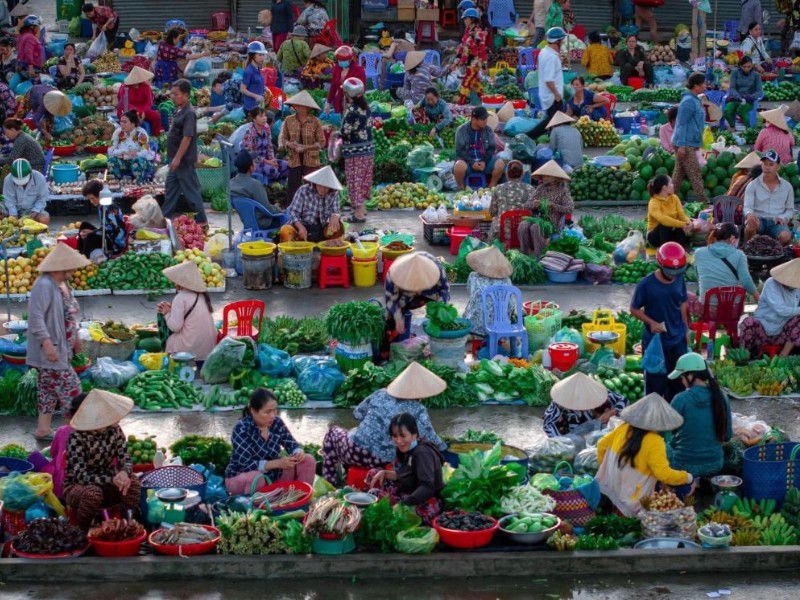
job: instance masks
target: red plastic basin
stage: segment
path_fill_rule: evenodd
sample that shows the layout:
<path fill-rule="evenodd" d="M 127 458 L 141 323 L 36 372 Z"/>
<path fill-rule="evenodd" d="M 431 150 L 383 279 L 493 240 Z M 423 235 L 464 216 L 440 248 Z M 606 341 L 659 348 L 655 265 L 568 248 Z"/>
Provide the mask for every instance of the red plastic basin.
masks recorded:
<path fill-rule="evenodd" d="M 438 523 L 439 516 L 433 522 L 433 527 L 439 534 L 441 541 L 452 548 L 471 549 L 480 548 L 490 544 L 495 533 L 499 527 L 499 522 L 492 518 L 493 526 L 484 530 L 474 531 L 462 531 L 445 528 L 440 526 Z"/>

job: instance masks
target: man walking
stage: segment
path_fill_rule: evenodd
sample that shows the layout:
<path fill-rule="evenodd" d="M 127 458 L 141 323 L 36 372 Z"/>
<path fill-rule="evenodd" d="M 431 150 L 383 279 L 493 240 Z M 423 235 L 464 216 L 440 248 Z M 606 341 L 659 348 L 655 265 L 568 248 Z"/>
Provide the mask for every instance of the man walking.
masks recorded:
<path fill-rule="evenodd" d="M 552 27 L 547 32 L 546 36 L 547 46 L 540 52 L 538 60 L 539 67 L 538 74 L 538 90 L 541 106 L 546 114 L 540 122 L 528 135 L 535 140 L 546 132 L 546 128 L 551 119 L 555 114 L 563 109 L 563 95 L 564 91 L 563 72 L 560 50 L 563 41 L 566 37 L 566 32 L 560 27 Z"/>

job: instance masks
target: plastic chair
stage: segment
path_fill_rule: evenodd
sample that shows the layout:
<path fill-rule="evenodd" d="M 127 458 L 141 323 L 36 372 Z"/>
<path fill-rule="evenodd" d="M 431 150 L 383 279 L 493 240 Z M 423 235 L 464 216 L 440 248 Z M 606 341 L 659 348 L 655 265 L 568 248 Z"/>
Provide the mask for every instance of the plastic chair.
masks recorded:
<path fill-rule="evenodd" d="M 437 42 L 436 21 L 431 21 L 427 20 L 425 21 L 417 21 L 416 38 L 417 44 L 427 43 L 434 44 Z"/>
<path fill-rule="evenodd" d="M 50 177 L 50 169 L 51 165 L 54 155 L 54 148 L 51 147 L 45 154 L 44 169 L 44 174 L 47 181 L 49 181 Z"/>
<path fill-rule="evenodd" d="M 529 88 L 528 91 L 528 101 L 531 106 L 537 111 L 542 110 L 541 101 L 539 95 L 538 88 Z"/>
<path fill-rule="evenodd" d="M 378 52 L 362 52 L 358 58 L 358 63 L 364 68 L 366 76 L 371 82 L 374 90 L 380 89 L 380 81 L 382 70 L 382 54 Z"/>
<path fill-rule="evenodd" d="M 238 214 L 243 224 L 243 229 L 249 229 L 266 234 L 273 231 L 279 230 L 281 226 L 288 222 L 288 218 L 285 213 L 277 214 L 271 213 L 263 206 L 252 199 L 240 197 L 231 198 L 231 204 Z M 268 216 L 274 219 L 279 219 L 279 226 L 265 230 L 260 228 L 258 222 L 258 213 Z"/>
<path fill-rule="evenodd" d="M 242 300 L 227 305 L 223 308 L 222 323 L 219 339 L 227 337 L 232 333 L 238 337 L 248 336 L 257 342 L 262 324 L 265 310 L 265 302 L 258 300 Z M 231 313 L 235 313 L 237 324 L 234 328 L 229 327 L 229 317 Z M 257 328 L 253 328 L 253 321 L 257 314 Z"/>
<path fill-rule="evenodd" d="M 602 92 L 602 95 L 609 99 L 609 103 L 606 105 L 607 111 L 607 117 L 609 121 L 612 121 L 613 111 L 615 109 L 617 102 L 617 98 L 614 94 L 607 92 Z"/>
<path fill-rule="evenodd" d="M 724 21 L 724 34 L 725 38 L 731 41 L 735 41 L 737 39 L 739 26 L 739 21 L 738 20 L 734 21 Z"/>
<path fill-rule="evenodd" d="M 726 95 L 724 91 L 716 90 L 710 90 L 705 92 L 704 93 L 705 97 L 712 103 L 717 105 L 721 108 Z"/>
<path fill-rule="evenodd" d="M 513 0 L 489 0 L 487 11 L 488 20 L 492 28 L 497 28 L 506 29 L 516 24 L 519 17 L 519 15 L 516 11 Z"/>
<path fill-rule="evenodd" d="M 536 68 L 536 62 L 537 56 L 533 47 L 522 47 L 518 49 L 517 73 L 522 79 L 523 84 L 528 72 L 534 71 Z"/>
<path fill-rule="evenodd" d="M 433 65 L 437 68 L 441 68 L 441 60 L 440 53 L 435 50 L 426 50 L 424 59 L 423 64 L 428 64 Z"/>
<path fill-rule="evenodd" d="M 483 173 L 474 173 L 466 176 L 465 182 L 466 186 L 471 188 L 475 190 L 480 189 L 486 187 L 487 182 L 486 177 Z"/>
<path fill-rule="evenodd" d="M 758 111 L 759 101 L 763 99 L 763 96 L 760 96 L 754 100 L 751 111 L 748 114 L 748 121 L 749 121 L 746 125 L 750 127 L 755 127 L 757 122 Z M 725 110 L 728 99 L 728 95 L 726 94 L 723 99 L 722 106 L 723 116 L 725 111 Z M 720 124 L 720 128 L 727 128 L 729 123 L 723 118 Z"/>
<path fill-rule="evenodd" d="M 721 223 L 729 223 L 736 224 L 735 220 L 737 208 L 744 203 L 739 197 L 722 195 L 712 199 L 714 220 Z"/>
<path fill-rule="evenodd" d="M 744 312 L 746 291 L 743 287 L 735 286 L 712 288 L 706 292 L 704 302 L 703 314 L 699 321 L 692 324 L 691 328 L 695 333 L 695 349 L 699 348 L 702 332 L 707 329 L 709 340 L 713 345 L 718 325 L 724 326 L 734 348 L 738 345 L 738 322 Z M 709 349 L 708 360 L 713 360 L 713 349 Z"/>
<path fill-rule="evenodd" d="M 532 215 L 531 210 L 512 210 L 503 212 L 500 216 L 499 221 L 499 240 L 504 244 L 507 249 L 519 248 L 520 244 L 518 238 L 518 228 L 523 219 Z M 505 234 L 508 229 L 508 235 Z"/>
<path fill-rule="evenodd" d="M 484 325 L 489 337 L 489 356 L 496 356 L 498 349 L 498 343 L 500 339 L 509 338 L 510 344 L 510 356 L 516 356 L 516 342 L 518 337 L 520 344 L 520 355 L 523 359 L 527 356 L 528 344 L 528 335 L 523 323 L 524 314 L 522 310 L 522 296 L 520 291 L 516 286 L 500 285 L 489 286 L 483 290 L 481 296 Z M 511 322 L 508 309 L 509 302 L 516 300 L 516 323 Z M 492 308 L 490 318 L 490 305 Z"/>
<path fill-rule="evenodd" d="M 457 27 L 458 24 L 457 19 L 457 11 L 454 9 L 441 9 L 440 19 L 439 23 L 442 28 L 453 27 Z"/>
<path fill-rule="evenodd" d="M 165 31 L 169 31 L 170 29 L 178 27 L 180 28 L 187 29 L 186 23 L 184 21 L 177 19 L 170 19 L 165 24 Z"/>
<path fill-rule="evenodd" d="M 329 286 L 341 286 L 348 289 L 350 285 L 348 270 L 347 255 L 336 256 L 323 255 L 320 257 L 319 278 L 319 285 L 320 289 L 324 289 Z"/>

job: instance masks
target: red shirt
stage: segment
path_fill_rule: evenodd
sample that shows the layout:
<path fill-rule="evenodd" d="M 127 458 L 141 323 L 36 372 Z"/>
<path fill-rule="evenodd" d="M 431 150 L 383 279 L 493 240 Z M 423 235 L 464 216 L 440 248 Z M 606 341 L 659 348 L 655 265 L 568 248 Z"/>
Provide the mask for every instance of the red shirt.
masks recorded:
<path fill-rule="evenodd" d="M 792 134 L 788 133 L 773 125 L 769 124 L 766 128 L 762 129 L 758 136 L 753 149 L 758 152 L 764 152 L 768 150 L 775 150 L 779 155 L 781 164 L 785 165 L 792 162 L 792 153 L 791 149 L 794 141 Z"/>
<path fill-rule="evenodd" d="M 118 17 L 117 13 L 110 8 L 105 6 L 95 6 L 93 16 L 91 20 L 99 29 L 109 23 L 109 29 L 113 29 L 117 21 Z"/>
<path fill-rule="evenodd" d="M 342 86 L 343 82 L 342 75 L 342 69 L 337 63 L 333 68 L 331 84 L 327 98 L 327 103 L 331 105 L 336 113 L 342 114 L 343 110 L 343 106 L 344 94 Z M 348 69 L 347 78 L 355 77 L 363 82 L 366 90 L 366 76 L 364 68 L 352 61 Z"/>
<path fill-rule="evenodd" d="M 127 110 L 135 110 L 137 113 L 141 113 L 152 108 L 153 100 L 152 89 L 148 83 L 142 83 L 130 86 L 123 84 L 118 91 L 118 95 L 117 116 L 120 117 L 125 112 L 124 105 L 125 92 L 127 89 L 128 95 L 128 106 Z"/>

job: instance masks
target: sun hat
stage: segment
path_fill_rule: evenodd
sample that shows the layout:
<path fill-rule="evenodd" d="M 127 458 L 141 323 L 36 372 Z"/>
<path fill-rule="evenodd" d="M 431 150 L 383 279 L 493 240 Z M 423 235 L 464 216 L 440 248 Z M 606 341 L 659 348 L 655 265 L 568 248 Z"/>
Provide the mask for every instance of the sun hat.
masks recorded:
<path fill-rule="evenodd" d="M 124 81 L 125 85 L 131 86 L 149 81 L 154 77 L 155 74 L 139 66 L 134 66 L 133 68 Z"/>
<path fill-rule="evenodd" d="M 325 166 L 309 174 L 304 177 L 305 181 L 321 185 L 334 190 L 339 191 L 343 189 L 343 187 L 337 178 L 334 172 L 330 166 Z"/>
<path fill-rule="evenodd" d="M 557 111 L 551 119 L 549 123 L 547 124 L 546 129 L 550 129 L 557 126 L 564 124 L 572 123 L 576 122 L 574 118 L 561 111 Z"/>
<path fill-rule="evenodd" d="M 418 363 L 414 361 L 386 387 L 387 393 L 397 399 L 409 399 L 413 400 L 434 397 L 447 389 L 447 383 L 442 379 Z"/>
<path fill-rule="evenodd" d="M 608 391 L 602 384 L 583 373 L 579 372 L 556 383 L 551 389 L 550 395 L 553 402 L 559 406 L 568 410 L 582 411 L 593 410 L 603 405 L 608 400 Z"/>
<path fill-rule="evenodd" d="M 546 41 L 549 43 L 553 43 L 562 40 L 566 37 L 566 32 L 560 27 L 551 27 L 546 33 Z"/>
<path fill-rule="evenodd" d="M 707 112 L 709 122 L 715 122 L 720 121 L 723 115 L 722 110 L 720 106 L 714 103 L 705 95 L 700 95 L 701 101 L 703 106 Z"/>
<path fill-rule="evenodd" d="M 411 51 L 406 54 L 404 61 L 404 68 L 406 72 L 417 67 L 425 61 L 426 53 L 422 51 Z"/>
<path fill-rule="evenodd" d="M 117 423 L 133 409 L 133 401 L 129 398 L 107 391 L 94 389 L 89 392 L 76 413 L 70 421 L 70 425 L 77 431 L 94 431 L 109 427 Z"/>
<path fill-rule="evenodd" d="M 301 106 L 320 111 L 320 108 L 311 95 L 306 90 L 302 90 L 285 101 L 283 104 L 293 106 Z"/>
<path fill-rule="evenodd" d="M 660 432 L 673 431 L 682 425 L 684 421 L 683 417 L 659 394 L 651 393 L 626 408 L 620 413 L 620 417 L 630 425 L 646 431 Z"/>
<path fill-rule="evenodd" d="M 199 293 L 203 293 L 207 291 L 207 287 L 196 264 L 190 261 L 166 268 L 162 270 L 163 275 L 177 285 L 194 292 Z"/>
<path fill-rule="evenodd" d="M 780 158 L 776 150 L 771 149 L 764 152 L 761 156 L 761 161 L 768 160 L 772 162 L 778 163 L 780 162 Z"/>
<path fill-rule="evenodd" d="M 561 168 L 555 160 L 550 160 L 531 174 L 534 176 L 551 176 L 569 181 L 570 179 L 569 175 Z"/>
<path fill-rule="evenodd" d="M 800 288 L 800 258 L 796 258 L 791 261 L 775 267 L 770 270 L 770 276 L 782 285 L 792 288 Z"/>
<path fill-rule="evenodd" d="M 304 26 L 300 25 L 296 25 L 293 29 L 291 34 L 292 36 L 303 37 L 308 37 L 307 29 Z"/>
<path fill-rule="evenodd" d="M 707 365 L 701 354 L 690 352 L 681 356 L 678 360 L 674 369 L 668 376 L 668 378 L 673 380 L 678 378 L 687 372 L 707 371 Z"/>
<path fill-rule="evenodd" d="M 80 269 L 92 264 L 90 260 L 67 245 L 62 243 L 57 243 L 38 266 L 38 271 L 42 273 L 68 271 Z"/>
<path fill-rule="evenodd" d="M 18 18 L 27 16 L 31 14 L 31 10 L 26 3 L 19 2 L 10 12 L 9 15 L 13 17 L 17 17 Z"/>
<path fill-rule="evenodd" d="M 15 159 L 12 164 L 10 173 L 13 181 L 16 185 L 23 186 L 30 181 L 32 169 L 30 163 L 27 159 Z"/>
<path fill-rule="evenodd" d="M 764 120 L 765 121 L 781 129 L 786 132 L 790 132 L 789 128 L 786 122 L 784 109 L 779 108 L 768 110 L 760 113 Z"/>
<path fill-rule="evenodd" d="M 504 123 L 508 121 L 515 116 L 516 112 L 513 103 L 509 101 L 504 104 L 497 112 L 496 115 L 499 120 Z"/>
<path fill-rule="evenodd" d="M 756 152 L 754 151 L 749 153 L 740 161 L 735 165 L 735 168 L 740 169 L 751 169 L 761 164 L 761 156 Z"/>
<path fill-rule="evenodd" d="M 53 90 L 44 95 L 43 103 L 47 111 L 54 116 L 64 116 L 69 115 L 72 111 L 72 104 L 69 98 L 62 92 L 57 90 Z"/>
<path fill-rule="evenodd" d="M 466 262 L 471 268 L 482 276 L 497 279 L 503 279 L 511 276 L 513 269 L 509 261 L 496 246 L 493 245 L 486 248 L 470 252 L 466 258 Z"/>
<path fill-rule="evenodd" d="M 402 255 L 393 262 L 389 269 L 389 275 L 392 282 L 402 290 L 410 292 L 419 292 L 430 289 L 439 282 L 441 275 L 439 265 L 423 254 L 413 252 Z"/>
<path fill-rule="evenodd" d="M 312 59 L 332 51 L 334 48 L 321 44 L 315 44 L 310 54 L 310 59 Z"/>

